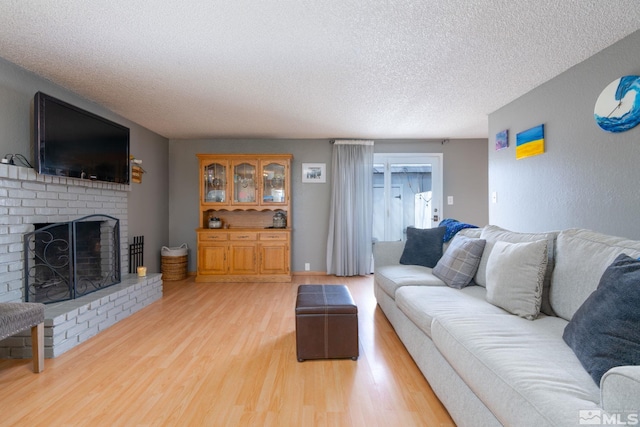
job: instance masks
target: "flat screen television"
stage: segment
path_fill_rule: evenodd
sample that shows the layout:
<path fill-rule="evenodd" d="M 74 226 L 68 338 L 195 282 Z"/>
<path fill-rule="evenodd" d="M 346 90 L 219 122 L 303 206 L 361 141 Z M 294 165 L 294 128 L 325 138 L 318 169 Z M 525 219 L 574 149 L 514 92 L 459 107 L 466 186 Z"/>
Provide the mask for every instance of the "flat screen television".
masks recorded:
<path fill-rule="evenodd" d="M 34 155 L 37 172 L 42 174 L 94 180 L 125 184 L 129 184 L 129 128 L 123 126 L 43 93 L 37 92 L 34 99 L 35 151 Z"/>

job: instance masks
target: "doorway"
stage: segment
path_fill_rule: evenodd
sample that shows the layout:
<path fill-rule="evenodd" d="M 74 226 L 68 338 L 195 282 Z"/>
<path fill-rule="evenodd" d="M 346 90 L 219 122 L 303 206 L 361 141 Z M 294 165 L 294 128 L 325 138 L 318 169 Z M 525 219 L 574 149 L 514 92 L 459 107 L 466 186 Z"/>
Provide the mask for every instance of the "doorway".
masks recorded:
<path fill-rule="evenodd" d="M 380 241 L 392 241 L 405 240 L 407 227 L 412 226 L 419 228 L 431 228 L 442 220 L 442 154 L 395 154 L 375 153 L 374 157 L 373 188 L 374 195 L 373 208 L 373 239 Z"/>

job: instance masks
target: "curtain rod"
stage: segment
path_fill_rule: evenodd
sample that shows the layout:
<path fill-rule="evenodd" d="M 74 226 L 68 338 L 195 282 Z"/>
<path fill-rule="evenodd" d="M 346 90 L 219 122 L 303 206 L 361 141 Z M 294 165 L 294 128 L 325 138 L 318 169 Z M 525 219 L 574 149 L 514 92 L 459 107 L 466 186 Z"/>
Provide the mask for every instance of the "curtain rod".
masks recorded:
<path fill-rule="evenodd" d="M 335 140 L 330 140 L 331 145 L 332 144 L 345 145 L 374 145 L 374 141 L 372 140 L 347 139 L 339 140 L 333 139 Z"/>
<path fill-rule="evenodd" d="M 342 140 L 331 139 L 329 140 L 330 144 L 337 144 L 335 143 L 341 144 L 364 145 L 374 145 L 374 141 L 372 140 L 364 140 L 352 139 L 346 140 L 348 139 Z M 450 139 L 446 138 L 448 139 L 436 140 L 427 140 L 425 141 L 436 142 L 440 142 L 441 145 L 443 145 L 450 142 Z"/>

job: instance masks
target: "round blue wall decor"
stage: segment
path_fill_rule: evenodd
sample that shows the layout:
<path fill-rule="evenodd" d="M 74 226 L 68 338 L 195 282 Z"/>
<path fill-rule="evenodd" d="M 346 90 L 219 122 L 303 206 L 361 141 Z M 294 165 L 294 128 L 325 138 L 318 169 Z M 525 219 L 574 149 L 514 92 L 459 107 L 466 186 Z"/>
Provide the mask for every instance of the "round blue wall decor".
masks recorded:
<path fill-rule="evenodd" d="M 629 75 L 616 79 L 605 88 L 599 96 L 596 102 L 594 110 L 594 117 L 597 124 L 604 130 L 610 132 L 623 132 L 633 128 L 640 123 L 640 76 L 634 75 Z"/>

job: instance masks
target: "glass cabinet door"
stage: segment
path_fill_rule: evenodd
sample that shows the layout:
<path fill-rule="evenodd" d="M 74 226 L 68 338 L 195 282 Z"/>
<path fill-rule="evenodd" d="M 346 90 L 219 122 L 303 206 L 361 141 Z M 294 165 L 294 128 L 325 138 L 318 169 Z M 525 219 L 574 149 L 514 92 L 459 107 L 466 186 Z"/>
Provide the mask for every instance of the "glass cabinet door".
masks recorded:
<path fill-rule="evenodd" d="M 203 194 L 202 196 L 205 203 L 227 203 L 227 170 L 228 166 L 226 162 L 215 162 L 204 166 L 203 175 L 204 184 L 203 187 Z"/>
<path fill-rule="evenodd" d="M 246 161 L 241 163 L 233 165 L 233 203 L 256 203 L 256 182 L 257 162 Z"/>
<path fill-rule="evenodd" d="M 270 162 L 261 164 L 262 174 L 262 204 L 282 203 L 286 203 L 286 169 L 285 164 L 276 162 Z"/>

